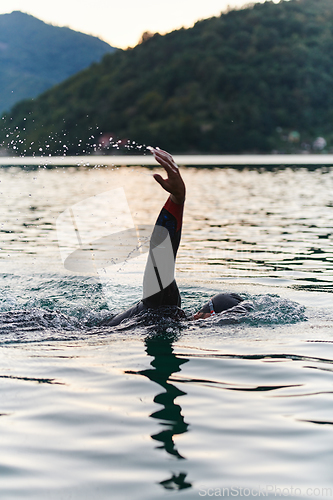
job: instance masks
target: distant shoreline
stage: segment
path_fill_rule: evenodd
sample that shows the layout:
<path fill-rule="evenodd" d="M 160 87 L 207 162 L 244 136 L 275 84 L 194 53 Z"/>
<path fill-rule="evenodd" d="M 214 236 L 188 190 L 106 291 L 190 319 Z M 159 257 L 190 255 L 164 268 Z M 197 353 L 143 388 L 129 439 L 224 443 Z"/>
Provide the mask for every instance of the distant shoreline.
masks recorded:
<path fill-rule="evenodd" d="M 333 154 L 311 154 L 307 155 L 299 154 L 286 154 L 284 155 L 174 155 L 174 159 L 179 165 L 190 166 L 280 166 L 284 165 L 307 166 L 333 166 Z M 118 156 L 114 155 L 106 156 L 89 155 L 85 156 L 62 156 L 44 157 L 40 156 L 14 157 L 0 157 L 0 166 L 94 166 L 98 165 L 105 166 L 157 166 L 156 162 L 153 156 Z"/>

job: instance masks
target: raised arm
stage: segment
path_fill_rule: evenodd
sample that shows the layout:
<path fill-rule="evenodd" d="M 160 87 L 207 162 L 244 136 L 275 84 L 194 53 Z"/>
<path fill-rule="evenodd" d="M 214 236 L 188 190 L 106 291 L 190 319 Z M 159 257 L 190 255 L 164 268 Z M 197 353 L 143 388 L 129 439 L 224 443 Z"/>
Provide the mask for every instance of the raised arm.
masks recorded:
<path fill-rule="evenodd" d="M 109 326 L 117 326 L 124 320 L 137 315 L 147 308 L 157 308 L 163 306 L 176 306 L 177 310 L 181 304 L 181 299 L 174 275 L 175 260 L 181 237 L 182 220 L 186 188 L 177 166 L 170 154 L 157 148 L 149 148 L 157 161 L 164 169 L 167 175 L 165 179 L 160 174 L 154 174 L 155 180 L 170 194 L 157 219 L 150 243 L 150 249 L 145 270 L 143 282 L 143 297 L 141 301 L 126 311 L 103 323 Z"/>
<path fill-rule="evenodd" d="M 186 191 L 184 182 L 180 174 L 179 169 L 170 154 L 162 150 L 153 148 L 149 148 L 157 161 L 166 171 L 167 177 L 165 180 L 160 174 L 154 174 L 155 179 L 170 195 L 162 209 L 157 219 L 151 240 L 150 250 L 145 271 L 143 283 L 143 302 L 148 307 L 156 307 L 164 305 L 173 305 L 180 306 L 180 295 L 174 277 L 175 259 L 180 242 L 182 225 L 183 211 Z M 168 246 L 166 235 L 170 238 L 172 249 Z M 170 255 L 170 250 L 174 253 Z"/>

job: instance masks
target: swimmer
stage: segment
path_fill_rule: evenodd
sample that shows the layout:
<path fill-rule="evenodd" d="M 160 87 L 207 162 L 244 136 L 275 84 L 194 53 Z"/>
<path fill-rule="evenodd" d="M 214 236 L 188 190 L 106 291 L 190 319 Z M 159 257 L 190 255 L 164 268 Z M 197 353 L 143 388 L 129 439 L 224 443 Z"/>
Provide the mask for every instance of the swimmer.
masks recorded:
<path fill-rule="evenodd" d="M 175 262 L 178 248 L 180 244 L 186 188 L 178 167 L 169 153 L 158 148 L 149 148 L 157 161 L 164 169 L 166 173 L 166 178 L 154 173 L 155 180 L 160 184 L 162 188 L 170 194 L 157 219 L 150 242 L 150 248 L 143 281 L 143 297 L 141 301 L 124 312 L 119 314 L 108 320 L 103 321 L 103 325 L 114 326 L 129 318 L 136 316 L 144 311 L 153 310 L 157 312 L 162 316 L 169 316 L 175 318 L 186 318 L 185 312 L 181 308 L 181 297 L 174 276 Z M 243 299 L 237 294 L 220 293 L 214 296 L 196 313 L 188 319 L 205 319 L 237 306 Z"/>

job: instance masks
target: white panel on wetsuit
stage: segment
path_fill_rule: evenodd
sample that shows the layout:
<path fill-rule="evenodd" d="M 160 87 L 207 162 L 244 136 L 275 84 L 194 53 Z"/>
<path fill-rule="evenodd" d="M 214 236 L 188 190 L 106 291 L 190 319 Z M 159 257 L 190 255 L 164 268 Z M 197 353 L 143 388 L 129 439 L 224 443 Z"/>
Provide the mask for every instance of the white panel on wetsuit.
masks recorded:
<path fill-rule="evenodd" d="M 175 266 L 173 249 L 169 233 L 165 227 L 159 226 L 155 226 L 150 243 L 150 250 L 144 276 L 143 285 L 143 299 L 147 298 L 159 292 L 171 284 L 174 279 L 174 274 Z"/>

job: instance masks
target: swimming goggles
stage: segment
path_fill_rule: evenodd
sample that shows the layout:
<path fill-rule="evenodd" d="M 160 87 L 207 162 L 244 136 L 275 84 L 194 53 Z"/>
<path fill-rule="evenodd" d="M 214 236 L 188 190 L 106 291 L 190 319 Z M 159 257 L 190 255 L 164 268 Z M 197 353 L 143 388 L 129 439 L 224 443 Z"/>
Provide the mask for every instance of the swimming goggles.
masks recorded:
<path fill-rule="evenodd" d="M 214 309 L 214 306 L 211 298 L 209 301 L 210 314 L 213 315 L 217 314 L 216 313 Z"/>

